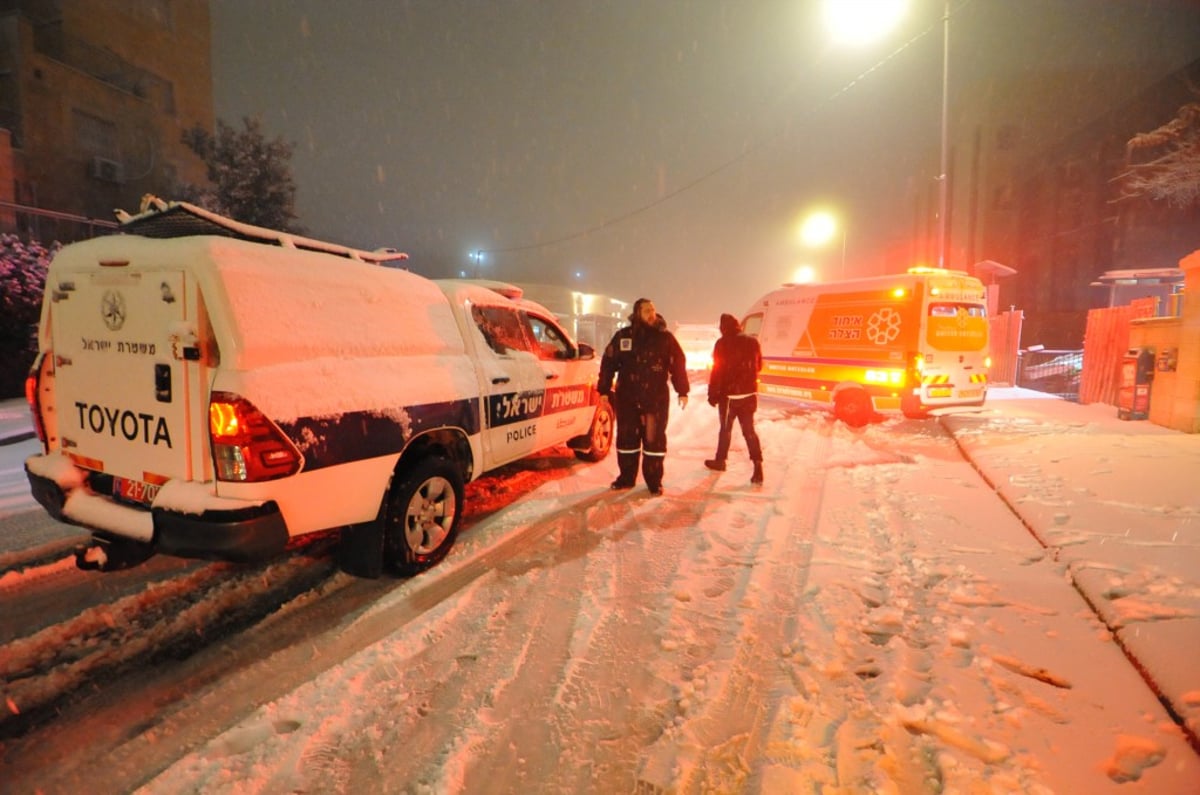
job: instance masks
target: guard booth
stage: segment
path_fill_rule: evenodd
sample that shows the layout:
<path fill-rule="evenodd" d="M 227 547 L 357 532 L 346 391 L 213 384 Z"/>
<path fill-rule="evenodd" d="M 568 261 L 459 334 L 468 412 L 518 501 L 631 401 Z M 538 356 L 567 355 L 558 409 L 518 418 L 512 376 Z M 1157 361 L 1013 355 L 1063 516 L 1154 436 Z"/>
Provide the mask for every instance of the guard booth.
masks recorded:
<path fill-rule="evenodd" d="M 1118 392 L 1118 418 L 1125 420 L 1144 420 L 1148 418 L 1150 401 L 1150 393 L 1155 364 L 1155 353 L 1153 347 L 1130 348 L 1122 358 L 1120 386 Z"/>

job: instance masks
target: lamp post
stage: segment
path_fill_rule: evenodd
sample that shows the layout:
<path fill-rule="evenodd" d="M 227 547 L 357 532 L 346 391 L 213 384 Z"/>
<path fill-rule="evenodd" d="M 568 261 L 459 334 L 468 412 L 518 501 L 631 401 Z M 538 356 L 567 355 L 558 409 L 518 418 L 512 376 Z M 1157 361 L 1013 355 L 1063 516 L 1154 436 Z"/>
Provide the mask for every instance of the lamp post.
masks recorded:
<path fill-rule="evenodd" d="M 474 278 L 476 279 L 480 278 L 480 268 L 483 258 L 483 252 L 479 250 L 475 250 L 470 253 L 469 256 L 473 263 L 474 267 L 473 266 Z"/>
<path fill-rule="evenodd" d="M 878 0 L 825 0 L 826 25 L 834 39 L 843 43 L 862 43 L 881 36 L 898 21 L 907 3 L 903 0 L 891 0 L 885 3 Z M 948 234 L 948 206 L 949 132 L 948 128 L 949 82 L 949 49 L 951 0 L 945 0 L 943 16 L 943 45 L 940 150 L 938 182 L 938 216 L 937 235 L 938 267 L 946 267 Z"/>
<path fill-rule="evenodd" d="M 943 269 L 946 265 L 948 194 L 948 97 L 950 0 L 945 0 L 943 23 L 943 56 L 942 79 L 940 160 L 939 191 L 938 256 L 938 267 Z"/>

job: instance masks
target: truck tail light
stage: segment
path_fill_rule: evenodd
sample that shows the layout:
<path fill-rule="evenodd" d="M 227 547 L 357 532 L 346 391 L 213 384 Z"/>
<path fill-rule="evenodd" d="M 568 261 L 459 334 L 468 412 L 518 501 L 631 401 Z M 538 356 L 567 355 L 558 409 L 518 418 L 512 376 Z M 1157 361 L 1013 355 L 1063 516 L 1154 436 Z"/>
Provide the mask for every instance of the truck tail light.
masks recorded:
<path fill-rule="evenodd" d="M 47 438 L 41 410 L 41 402 L 39 394 L 39 390 L 41 383 L 42 365 L 46 354 L 38 354 L 25 381 L 25 397 L 32 415 L 33 426 L 38 438 L 45 447 Z"/>
<path fill-rule="evenodd" d="M 906 374 L 906 386 L 920 388 L 923 381 L 923 375 L 926 361 L 924 356 L 919 353 L 911 353 L 908 357 L 909 363 Z"/>
<path fill-rule="evenodd" d="M 286 477 L 299 472 L 303 464 L 303 457 L 295 446 L 272 421 L 267 418 L 249 401 L 236 394 L 225 392 L 213 392 L 210 398 L 209 413 L 210 436 L 217 480 L 231 482 L 260 482 Z"/>

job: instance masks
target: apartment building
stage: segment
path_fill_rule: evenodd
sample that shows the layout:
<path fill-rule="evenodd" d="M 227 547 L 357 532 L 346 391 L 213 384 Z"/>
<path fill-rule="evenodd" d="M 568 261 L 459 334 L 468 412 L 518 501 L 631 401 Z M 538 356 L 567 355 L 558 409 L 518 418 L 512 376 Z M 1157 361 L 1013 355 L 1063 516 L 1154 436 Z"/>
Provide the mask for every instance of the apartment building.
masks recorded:
<path fill-rule="evenodd" d="M 201 184 L 207 180 L 204 163 L 182 143 L 182 133 L 197 124 L 210 131 L 214 127 L 209 0 L 0 0 L 0 231 L 15 232 L 45 241 L 67 241 L 89 236 L 96 230 L 75 218 L 112 220 L 114 208 L 136 209 L 143 194 L 171 195 L 177 183 Z"/>

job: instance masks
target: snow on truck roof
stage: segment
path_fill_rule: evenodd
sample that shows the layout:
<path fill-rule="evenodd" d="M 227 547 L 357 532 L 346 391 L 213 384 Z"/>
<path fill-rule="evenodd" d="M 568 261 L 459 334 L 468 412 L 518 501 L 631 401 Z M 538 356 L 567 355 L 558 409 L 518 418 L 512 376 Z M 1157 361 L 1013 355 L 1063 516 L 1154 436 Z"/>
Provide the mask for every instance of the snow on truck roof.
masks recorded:
<path fill-rule="evenodd" d="M 359 357 L 454 353 L 462 349 L 446 296 L 433 281 L 411 272 L 357 260 L 328 261 L 326 253 L 267 246 L 228 236 L 199 235 L 164 239 L 131 235 L 106 235 L 64 247 L 51 262 L 49 280 L 120 266 L 126 271 L 171 270 L 186 271 L 198 282 L 216 333 L 221 339 L 224 365 L 239 370 L 328 356 Z"/>

